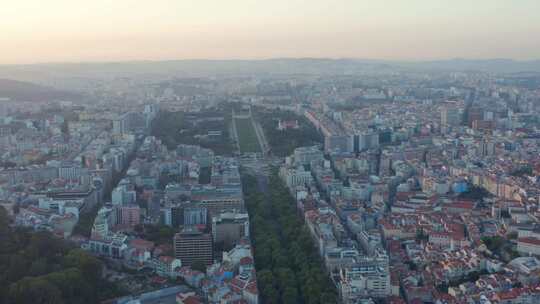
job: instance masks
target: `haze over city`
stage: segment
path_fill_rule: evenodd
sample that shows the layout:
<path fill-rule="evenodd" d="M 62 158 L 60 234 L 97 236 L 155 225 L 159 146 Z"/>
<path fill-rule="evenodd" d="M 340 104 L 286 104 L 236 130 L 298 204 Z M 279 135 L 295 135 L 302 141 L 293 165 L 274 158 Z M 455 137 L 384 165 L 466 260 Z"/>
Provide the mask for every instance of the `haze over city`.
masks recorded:
<path fill-rule="evenodd" d="M 0 12 L 0 64 L 15 64 L 60 62 L 198 59 L 260 59 L 282 57 L 357 58 L 401 60 L 427 60 L 457 58 L 480 59 L 494 58 L 533 59 L 540 57 L 540 22 L 538 17 L 540 2 L 535 0 L 508 1 L 502 0 L 449 1 L 443 0 L 376 1 L 360 0 L 288 0 L 266 1 L 242 0 L 220 1 L 189 1 L 159 0 L 154 1 L 106 0 L 84 1 L 56 0 L 21 0 L 4 3 Z"/>
<path fill-rule="evenodd" d="M 151 0 L 4 0 L 0 5 L 0 304 L 534 304 L 540 301 L 540 0 Z"/>

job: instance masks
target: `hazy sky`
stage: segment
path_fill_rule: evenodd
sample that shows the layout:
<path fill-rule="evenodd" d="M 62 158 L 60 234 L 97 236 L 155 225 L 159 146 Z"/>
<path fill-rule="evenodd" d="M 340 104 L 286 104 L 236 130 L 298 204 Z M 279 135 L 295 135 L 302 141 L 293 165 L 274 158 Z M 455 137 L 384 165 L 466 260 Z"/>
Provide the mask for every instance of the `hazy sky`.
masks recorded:
<path fill-rule="evenodd" d="M 72 61 L 107 61 L 149 59 L 190 59 L 199 58 L 222 59 L 240 58 L 251 59 L 278 57 L 335 57 L 391 59 L 495 58 L 540 59 L 540 0 L 0 0 L 0 63 L 22 63 Z"/>

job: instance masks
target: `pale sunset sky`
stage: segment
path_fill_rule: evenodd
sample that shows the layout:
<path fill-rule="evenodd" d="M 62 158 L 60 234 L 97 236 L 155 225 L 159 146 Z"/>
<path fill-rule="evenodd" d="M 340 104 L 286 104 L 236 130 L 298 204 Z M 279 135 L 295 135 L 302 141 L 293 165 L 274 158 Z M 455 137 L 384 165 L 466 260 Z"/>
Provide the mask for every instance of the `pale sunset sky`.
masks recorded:
<path fill-rule="evenodd" d="M 428 60 L 460 57 L 473 59 L 492 58 L 540 59 L 540 0 L 221 0 L 0 0 L 0 64 L 56 62 L 195 59 L 259 59 L 279 57 L 316 57 L 409 60 Z"/>

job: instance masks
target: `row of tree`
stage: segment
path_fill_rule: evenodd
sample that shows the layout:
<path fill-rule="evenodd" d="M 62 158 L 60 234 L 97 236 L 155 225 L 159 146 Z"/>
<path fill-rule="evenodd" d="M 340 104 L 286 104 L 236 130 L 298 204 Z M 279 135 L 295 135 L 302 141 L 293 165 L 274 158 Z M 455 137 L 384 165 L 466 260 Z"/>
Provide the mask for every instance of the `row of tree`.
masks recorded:
<path fill-rule="evenodd" d="M 0 303 L 12 304 L 33 303 L 39 304 L 52 303 L 56 304 L 69 303 L 81 304 L 90 303 L 97 303 L 102 300 L 123 294 L 116 286 L 102 279 L 102 264 L 100 260 L 73 246 L 64 240 L 56 238 L 47 232 L 32 232 L 25 229 L 13 228 L 9 227 L 9 220 L 5 209 L 0 207 L 0 269 Z"/>
<path fill-rule="evenodd" d="M 318 304 L 337 303 L 336 289 L 323 269 L 322 263 L 309 232 L 297 215 L 293 198 L 277 175 L 275 170 L 269 180 L 268 193 L 262 193 L 258 191 L 258 182 L 254 176 L 243 174 L 242 179 L 244 191 L 246 195 L 246 203 L 251 219 L 251 230 L 254 249 L 258 284 L 263 303 L 301 303 Z"/>

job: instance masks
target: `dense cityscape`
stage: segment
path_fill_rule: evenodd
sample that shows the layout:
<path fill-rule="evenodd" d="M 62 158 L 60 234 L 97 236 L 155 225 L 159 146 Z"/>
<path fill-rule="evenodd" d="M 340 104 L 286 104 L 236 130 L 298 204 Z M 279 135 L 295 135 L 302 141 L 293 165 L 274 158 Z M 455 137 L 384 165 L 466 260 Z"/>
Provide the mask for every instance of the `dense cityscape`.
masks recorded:
<path fill-rule="evenodd" d="M 2 2 L 0 10 L 0 304 L 540 304 L 540 39 L 540 0 L 308 0 L 152 0 L 20 0 Z"/>
<path fill-rule="evenodd" d="M 57 89 L 6 79 L 0 92 L 0 147 L 1 151 L 0 188 L 0 303 L 186 303 L 346 303 L 408 303 L 540 303 L 540 153 L 540 85 L 538 74 L 387 68 L 363 73 L 247 74 L 175 78 L 139 76 L 90 81 L 73 77 L 56 80 Z"/>

